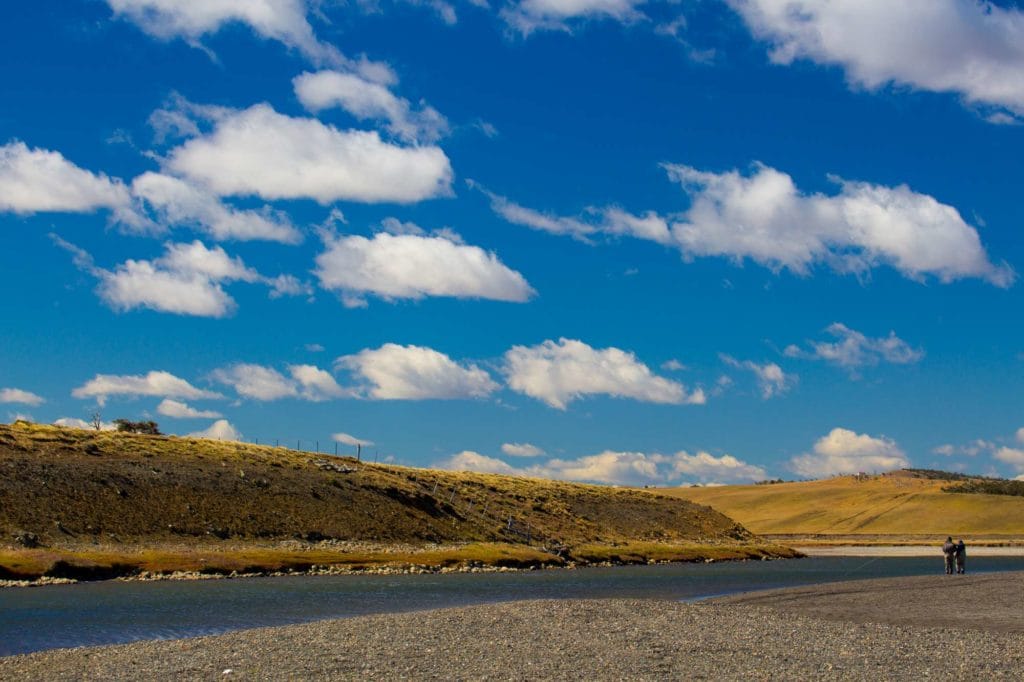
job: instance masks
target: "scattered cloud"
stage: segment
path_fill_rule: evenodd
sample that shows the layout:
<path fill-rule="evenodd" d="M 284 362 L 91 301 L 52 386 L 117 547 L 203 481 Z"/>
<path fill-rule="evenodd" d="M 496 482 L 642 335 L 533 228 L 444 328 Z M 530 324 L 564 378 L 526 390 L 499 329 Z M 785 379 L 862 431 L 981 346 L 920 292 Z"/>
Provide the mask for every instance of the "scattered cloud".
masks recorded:
<path fill-rule="evenodd" d="M 294 227 L 286 214 L 266 206 L 259 210 L 239 210 L 225 204 L 214 195 L 181 179 L 160 173 L 146 172 L 132 180 L 131 192 L 155 212 L 159 224 L 193 226 L 207 233 L 210 237 L 219 241 L 234 240 L 264 240 L 292 244 L 300 243 L 303 235 Z"/>
<path fill-rule="evenodd" d="M 933 449 L 932 452 L 943 456 L 965 455 L 970 457 L 974 457 L 985 452 L 991 452 L 995 451 L 997 447 L 995 443 L 982 439 L 976 439 L 965 445 L 943 444 Z"/>
<path fill-rule="evenodd" d="M 572 459 L 553 459 L 523 468 L 514 467 L 499 459 L 469 451 L 458 453 L 438 464 L 441 468 L 550 479 L 621 485 L 669 485 L 674 483 L 699 481 L 706 483 L 733 482 L 751 482 L 767 478 L 764 469 L 746 463 L 730 455 L 714 456 L 702 451 L 692 455 L 684 451 L 669 455 L 605 450 L 600 453 Z"/>
<path fill-rule="evenodd" d="M 1019 38 L 1024 29 L 1024 13 L 1016 7 L 1003 7 L 987 0 L 916 0 L 912 2 L 878 2 L 811 0 L 726 0 L 743 19 L 753 34 L 771 45 L 770 58 L 774 63 L 787 65 L 801 59 L 841 67 L 852 84 L 873 90 L 891 84 L 931 91 L 957 93 L 970 103 L 1004 108 L 1019 115 L 1024 113 L 1024 49 Z"/>
<path fill-rule="evenodd" d="M 693 456 L 682 450 L 671 458 L 672 470 L 689 482 L 697 482 L 706 484 L 715 483 L 735 483 L 754 482 L 766 479 L 767 475 L 764 469 L 758 466 L 749 464 L 731 455 L 727 454 L 717 457 L 701 450 Z"/>
<path fill-rule="evenodd" d="M 0 211 L 21 214 L 52 212 L 88 213 L 101 209 L 109 209 L 126 222 L 136 224 L 130 192 L 121 180 L 110 178 L 102 173 L 93 173 L 77 166 L 68 160 L 59 152 L 27 147 L 23 142 L 13 141 L 0 147 Z"/>
<path fill-rule="evenodd" d="M 706 398 L 700 388 L 688 394 L 682 384 L 656 375 L 632 353 L 615 348 L 595 349 L 581 341 L 562 338 L 557 342 L 549 340 L 532 347 L 514 346 L 504 354 L 504 371 L 511 389 L 542 401 L 552 407 L 565 410 L 569 402 L 586 396 L 601 394 L 653 403 L 688 404 L 703 404 Z"/>
<path fill-rule="evenodd" d="M 324 204 L 340 201 L 412 203 L 435 197 L 450 195 L 453 174 L 449 160 L 439 147 L 424 145 L 404 147 L 384 142 L 376 131 L 342 131 L 314 119 L 289 117 L 278 113 L 265 103 L 239 111 L 231 110 L 218 116 L 212 133 L 192 138 L 168 152 L 164 170 L 182 177 L 219 195 L 256 195 L 268 200 L 310 198 Z"/>
<path fill-rule="evenodd" d="M 316 353 L 323 352 L 327 349 L 321 344 L 317 343 L 309 343 L 304 346 L 306 351 Z"/>
<path fill-rule="evenodd" d="M 188 433 L 186 437 L 233 441 L 242 441 L 242 435 L 227 419 L 221 419 L 216 421 L 207 428 L 199 431 Z"/>
<path fill-rule="evenodd" d="M 865 472 L 881 472 L 908 467 L 910 463 L 904 452 L 899 448 L 895 441 L 885 437 L 874 437 L 842 428 L 836 428 L 815 443 L 812 452 L 794 457 L 790 460 L 790 469 L 800 475 L 811 478 L 824 478 L 832 475 Z"/>
<path fill-rule="evenodd" d="M 756 377 L 762 398 L 766 400 L 784 393 L 790 389 L 798 380 L 795 375 L 785 373 L 778 364 L 770 362 L 759 364 L 753 361 L 741 361 L 722 353 L 721 358 L 727 365 L 752 372 Z"/>
<path fill-rule="evenodd" d="M 232 365 L 214 370 L 211 374 L 211 378 L 220 383 L 231 386 L 240 397 L 261 401 L 272 401 L 284 398 L 297 398 L 317 402 L 351 395 L 341 387 L 330 373 L 313 365 L 287 365 L 289 377 L 273 368 L 251 363 L 237 363 Z"/>
<path fill-rule="evenodd" d="M 478 247 L 461 244 L 442 236 L 429 237 L 406 234 L 395 235 L 381 232 L 370 238 L 359 236 L 324 236 L 325 251 L 317 256 L 315 274 L 323 288 L 340 293 L 345 304 L 351 307 L 365 305 L 364 294 L 374 294 L 387 300 L 400 299 L 420 299 L 427 296 L 447 296 L 459 298 L 477 298 L 513 302 L 526 302 L 536 293 L 521 274 L 505 266 L 493 252 L 488 252 Z"/>
<path fill-rule="evenodd" d="M 530 443 L 503 443 L 501 447 L 502 452 L 508 456 L 523 457 L 536 457 L 546 454 L 544 450 Z"/>
<path fill-rule="evenodd" d="M 645 19 L 644 15 L 637 9 L 646 0 L 520 0 L 499 11 L 501 18 L 515 31 L 525 37 L 536 31 L 551 30 L 570 32 L 578 22 L 589 20 L 609 19 L 623 23 L 633 23 Z"/>
<path fill-rule="evenodd" d="M 359 120 L 385 121 L 387 131 L 397 138 L 410 143 L 422 142 L 431 143 L 445 136 L 449 129 L 447 119 L 436 110 L 422 102 L 418 108 L 413 107 L 408 100 L 398 97 L 385 85 L 354 73 L 326 70 L 313 73 L 307 71 L 293 79 L 295 94 L 306 109 L 315 114 L 329 108 L 340 107 Z"/>
<path fill-rule="evenodd" d="M 1018 443 L 1024 443 L 1024 427 L 1018 429 L 1015 433 L 1015 437 Z"/>
<path fill-rule="evenodd" d="M 688 368 L 683 363 L 678 360 L 673 358 L 661 364 L 661 368 L 667 371 L 684 371 Z"/>
<path fill-rule="evenodd" d="M 825 330 L 828 334 L 836 338 L 836 342 L 818 341 L 809 342 L 810 350 L 805 350 L 793 345 L 788 346 L 783 353 L 788 357 L 816 359 L 823 360 L 849 370 L 855 370 L 867 366 L 874 366 L 884 362 L 894 364 L 910 364 L 920 361 L 924 356 L 924 351 L 913 347 L 890 331 L 889 336 L 872 338 L 852 329 L 841 323 L 836 322 L 828 326 Z"/>
<path fill-rule="evenodd" d="M 332 439 L 336 442 L 347 445 L 354 446 L 369 446 L 375 443 L 372 441 L 361 439 L 346 433 L 340 432 L 332 434 Z"/>
<path fill-rule="evenodd" d="M 211 418 L 215 419 L 224 416 L 216 411 L 208 410 L 199 410 L 190 406 L 186 403 L 168 398 L 166 398 L 157 406 L 157 412 L 162 415 L 172 418 Z"/>
<path fill-rule="evenodd" d="M 72 391 L 72 396 L 79 399 L 94 398 L 101 407 L 110 396 L 136 397 L 143 396 L 196 400 L 201 399 L 218 399 L 223 397 L 218 393 L 197 388 L 185 380 L 165 371 L 151 371 L 143 375 L 120 375 L 98 374 L 92 379 Z"/>
<path fill-rule="evenodd" d="M 826 263 L 839 272 L 862 274 L 882 264 L 890 265 L 909 278 L 922 281 L 927 274 L 946 282 L 973 276 L 1005 288 L 1016 278 L 1010 266 L 990 263 L 976 230 L 964 222 L 957 210 L 906 186 L 888 187 L 833 178 L 841 190 L 836 196 L 800 192 L 789 175 L 758 163 L 749 177 L 734 171 L 715 173 L 675 164 L 664 164 L 670 178 L 680 184 L 691 197 L 691 206 L 670 229 L 685 257 L 723 256 L 739 262 L 748 259 L 774 270 L 788 269 L 804 276 L 816 262 Z"/>
<path fill-rule="evenodd" d="M 365 397 L 378 400 L 407 400 L 484 398 L 500 388 L 486 371 L 473 364 L 459 364 L 443 353 L 426 347 L 388 343 L 376 349 L 366 349 L 354 354 L 338 358 L 336 365 L 351 372 L 362 381 L 361 394 Z"/>
<path fill-rule="evenodd" d="M 268 279 L 246 265 L 239 257 L 231 257 L 219 246 L 209 248 L 197 240 L 190 243 L 165 243 L 165 255 L 153 260 L 128 260 L 109 271 L 95 265 L 90 254 L 52 234 L 53 242 L 73 254 L 75 266 L 100 280 L 96 291 L 100 298 L 113 309 L 120 312 L 141 308 L 181 315 L 220 318 L 231 316 L 237 308 L 235 300 L 223 289 L 222 284 L 233 282 L 259 283 L 270 287 L 270 298 L 307 293 L 310 289 L 288 274 Z"/>
<path fill-rule="evenodd" d="M 238 23 L 246 25 L 257 35 L 264 39 L 278 41 L 290 48 L 296 50 L 313 63 L 338 64 L 346 61 L 336 48 L 317 39 L 307 17 L 310 8 L 305 0 L 262 0 L 256 3 L 249 0 L 217 0 L 213 2 L 193 2 L 185 0 L 106 0 L 116 17 L 126 19 L 151 36 L 164 41 L 179 38 L 196 47 L 200 47 L 202 39 L 219 31 L 223 26 Z"/>
<path fill-rule="evenodd" d="M 46 402 L 44 398 L 34 393 L 16 388 L 0 388 L 0 403 L 15 404 L 23 404 L 33 406 L 39 406 Z"/>

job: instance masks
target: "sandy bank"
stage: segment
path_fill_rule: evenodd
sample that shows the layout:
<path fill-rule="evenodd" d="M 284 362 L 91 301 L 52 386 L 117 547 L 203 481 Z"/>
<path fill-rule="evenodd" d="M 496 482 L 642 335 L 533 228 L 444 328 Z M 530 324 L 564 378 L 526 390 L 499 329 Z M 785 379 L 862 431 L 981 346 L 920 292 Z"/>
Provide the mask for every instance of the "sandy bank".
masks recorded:
<path fill-rule="evenodd" d="M 636 600 L 534 601 L 356 618 L 238 632 L 220 636 L 86 649 L 54 651 L 0 659 L 0 679 L 509 679 L 833 679 L 856 680 L 942 678 L 981 679 L 1019 679 L 1024 667 L 1024 633 L 1005 618 L 1005 605 L 1019 606 L 1024 588 L 1024 573 L 983 576 L 910 578 L 842 584 L 846 587 L 821 586 L 694 604 Z M 954 600 L 976 612 L 968 627 L 925 627 L 935 622 L 922 606 Z M 871 622 L 872 613 L 856 610 L 856 602 L 876 602 L 876 613 L 886 609 L 919 615 L 903 625 Z M 833 613 L 848 620 L 826 620 L 817 612 L 828 599 L 838 598 L 847 605 Z"/>
<path fill-rule="evenodd" d="M 837 557 L 843 556 L 856 557 L 917 557 L 922 556 L 935 557 L 939 566 L 942 561 L 941 547 L 937 545 L 871 546 L 833 546 L 811 545 L 792 545 L 792 548 L 808 556 Z M 1024 556 L 1024 546 L 968 546 L 968 560 L 973 556 Z"/>

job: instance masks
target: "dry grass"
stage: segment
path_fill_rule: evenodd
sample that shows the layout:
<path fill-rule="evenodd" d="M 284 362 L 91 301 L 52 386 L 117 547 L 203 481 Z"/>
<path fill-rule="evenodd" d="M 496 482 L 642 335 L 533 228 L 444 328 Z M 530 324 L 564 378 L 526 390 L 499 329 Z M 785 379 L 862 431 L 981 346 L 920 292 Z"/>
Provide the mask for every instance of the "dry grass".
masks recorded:
<path fill-rule="evenodd" d="M 942 491 L 949 482 L 892 474 L 859 479 L 853 475 L 818 481 L 763 485 L 665 489 L 658 492 L 711 506 L 736 519 L 754 533 L 803 543 L 809 540 L 827 543 L 830 538 L 845 543 L 852 542 L 918 544 L 951 534 L 982 538 L 996 544 L 1024 539 L 1024 498 L 1002 495 L 952 493 Z"/>

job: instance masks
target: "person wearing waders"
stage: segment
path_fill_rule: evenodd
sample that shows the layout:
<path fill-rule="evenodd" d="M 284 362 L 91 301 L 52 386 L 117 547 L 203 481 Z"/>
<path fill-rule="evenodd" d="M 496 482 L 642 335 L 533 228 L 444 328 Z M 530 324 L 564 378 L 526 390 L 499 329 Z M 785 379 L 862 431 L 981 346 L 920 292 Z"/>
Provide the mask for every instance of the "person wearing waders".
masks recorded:
<path fill-rule="evenodd" d="M 954 565 L 956 549 L 956 546 L 953 542 L 951 537 L 947 537 L 942 549 L 944 555 L 945 571 L 947 575 L 954 573 Z"/>
<path fill-rule="evenodd" d="M 966 550 L 964 541 L 961 538 L 957 543 L 955 552 L 956 574 L 965 574 L 965 570 Z"/>

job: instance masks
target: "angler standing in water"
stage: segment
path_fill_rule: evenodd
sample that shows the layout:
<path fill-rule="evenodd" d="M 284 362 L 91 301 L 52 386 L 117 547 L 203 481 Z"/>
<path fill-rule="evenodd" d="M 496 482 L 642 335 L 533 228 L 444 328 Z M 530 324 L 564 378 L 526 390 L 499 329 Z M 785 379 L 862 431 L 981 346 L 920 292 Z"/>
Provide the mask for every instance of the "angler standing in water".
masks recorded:
<path fill-rule="evenodd" d="M 946 539 L 942 549 L 944 555 L 945 573 L 949 575 L 954 573 L 954 565 L 956 550 L 956 546 L 953 542 L 951 536 Z"/>

